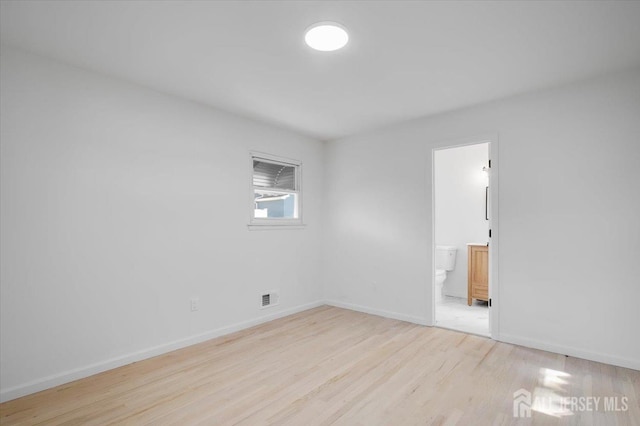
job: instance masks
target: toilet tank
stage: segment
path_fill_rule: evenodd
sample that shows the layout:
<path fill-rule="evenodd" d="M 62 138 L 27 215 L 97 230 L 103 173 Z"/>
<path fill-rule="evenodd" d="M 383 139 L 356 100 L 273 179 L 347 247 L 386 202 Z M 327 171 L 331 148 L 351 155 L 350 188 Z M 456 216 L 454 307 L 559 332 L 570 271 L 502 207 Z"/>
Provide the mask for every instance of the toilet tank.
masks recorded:
<path fill-rule="evenodd" d="M 435 257 L 436 269 L 440 269 L 448 271 L 452 271 L 455 266 L 457 247 L 453 246 L 436 246 L 436 253 Z"/>

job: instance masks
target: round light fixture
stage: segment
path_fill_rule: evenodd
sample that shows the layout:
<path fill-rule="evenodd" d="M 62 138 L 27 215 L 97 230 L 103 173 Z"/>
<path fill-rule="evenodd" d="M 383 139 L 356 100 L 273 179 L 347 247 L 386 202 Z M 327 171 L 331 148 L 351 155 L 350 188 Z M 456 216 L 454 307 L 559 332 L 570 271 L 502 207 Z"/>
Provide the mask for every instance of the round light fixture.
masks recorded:
<path fill-rule="evenodd" d="M 308 28 L 305 34 L 305 41 L 307 45 L 316 50 L 323 51 L 335 51 L 345 46 L 349 39 L 348 34 L 343 26 L 334 22 L 319 22 Z"/>

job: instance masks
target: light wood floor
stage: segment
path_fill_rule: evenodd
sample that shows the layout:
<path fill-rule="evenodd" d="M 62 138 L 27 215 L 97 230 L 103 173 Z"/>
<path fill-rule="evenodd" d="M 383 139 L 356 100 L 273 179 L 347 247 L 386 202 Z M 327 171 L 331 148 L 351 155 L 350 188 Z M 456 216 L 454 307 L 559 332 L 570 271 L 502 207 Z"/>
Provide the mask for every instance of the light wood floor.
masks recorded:
<path fill-rule="evenodd" d="M 2 425 L 24 424 L 71 425 L 144 424 L 207 425 L 391 425 L 434 424 L 454 425 L 523 424 L 640 425 L 640 372 L 622 368 L 496 342 L 486 338 L 412 324 L 331 307 L 320 307 L 249 329 L 2 404 L 0 410 Z M 613 412 L 578 412 L 559 418 L 534 411 L 532 419 L 513 418 L 513 393 L 521 388 L 534 392 L 551 391 L 567 396 L 627 396 L 628 412 Z"/>

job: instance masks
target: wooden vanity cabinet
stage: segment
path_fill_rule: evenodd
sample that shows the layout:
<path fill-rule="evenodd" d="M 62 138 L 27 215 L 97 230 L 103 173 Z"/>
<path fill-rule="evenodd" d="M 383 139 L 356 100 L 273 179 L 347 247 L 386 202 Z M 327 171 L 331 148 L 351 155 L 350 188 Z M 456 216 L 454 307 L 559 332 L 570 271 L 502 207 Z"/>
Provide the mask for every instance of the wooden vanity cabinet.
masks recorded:
<path fill-rule="evenodd" d="M 488 301 L 488 271 L 489 259 L 488 246 L 484 245 L 468 245 L 468 294 L 467 298 L 468 305 L 471 306 L 473 299 Z"/>

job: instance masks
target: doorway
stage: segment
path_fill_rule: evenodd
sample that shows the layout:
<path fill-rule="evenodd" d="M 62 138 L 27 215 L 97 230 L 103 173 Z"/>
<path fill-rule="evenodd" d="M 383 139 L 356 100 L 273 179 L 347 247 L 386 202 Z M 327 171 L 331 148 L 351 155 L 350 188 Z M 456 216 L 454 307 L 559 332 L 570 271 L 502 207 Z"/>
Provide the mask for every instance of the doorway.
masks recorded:
<path fill-rule="evenodd" d="M 440 327 L 488 337 L 492 336 L 492 296 L 494 292 L 492 276 L 492 246 L 490 234 L 492 227 L 492 200 L 495 194 L 493 184 L 497 184 L 491 175 L 492 165 L 490 161 L 492 145 L 491 140 L 487 139 L 433 149 L 433 245 L 434 263 L 432 283 L 433 289 L 433 324 Z"/>

